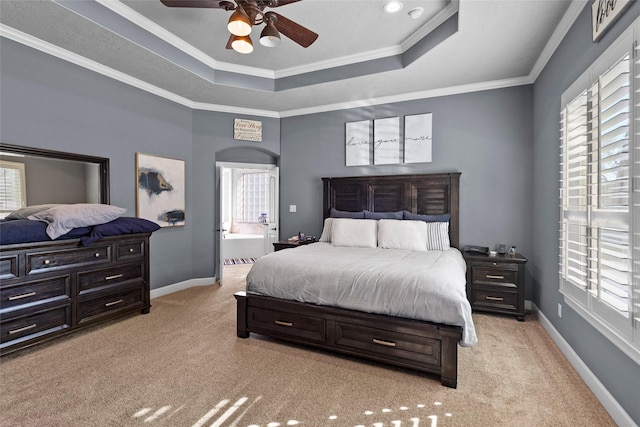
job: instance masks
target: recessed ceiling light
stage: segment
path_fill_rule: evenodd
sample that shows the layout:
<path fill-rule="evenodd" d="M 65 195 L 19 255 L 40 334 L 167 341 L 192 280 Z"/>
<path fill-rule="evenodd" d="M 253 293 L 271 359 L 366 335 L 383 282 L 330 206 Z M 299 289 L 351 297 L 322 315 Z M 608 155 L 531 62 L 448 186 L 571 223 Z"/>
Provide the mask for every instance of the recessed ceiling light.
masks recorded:
<path fill-rule="evenodd" d="M 422 7 L 417 7 L 412 9 L 408 12 L 409 16 L 413 19 L 417 19 L 420 18 L 423 14 L 424 10 Z"/>
<path fill-rule="evenodd" d="M 403 9 L 403 4 L 399 1 L 388 1 L 385 5 L 383 10 L 387 13 L 396 13 Z"/>

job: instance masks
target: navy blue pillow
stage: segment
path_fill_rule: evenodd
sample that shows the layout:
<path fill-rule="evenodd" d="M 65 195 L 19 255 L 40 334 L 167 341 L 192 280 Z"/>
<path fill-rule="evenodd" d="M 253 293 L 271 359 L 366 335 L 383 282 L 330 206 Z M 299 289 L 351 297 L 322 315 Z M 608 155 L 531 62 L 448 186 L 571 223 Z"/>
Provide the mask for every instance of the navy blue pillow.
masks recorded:
<path fill-rule="evenodd" d="M 330 212 L 330 217 L 333 218 L 343 218 L 360 219 L 364 219 L 365 217 L 365 211 L 353 212 L 336 210 L 335 208 L 332 208 Z"/>
<path fill-rule="evenodd" d="M 364 209 L 364 215 L 365 219 L 392 219 L 403 220 L 403 211 L 387 212 L 372 212 Z"/>
<path fill-rule="evenodd" d="M 21 219 L 23 220 L 6 220 L 0 221 L 0 244 L 3 245 L 47 241 L 51 241 L 50 237 L 46 234 L 47 223 L 40 221 Z M 74 239 L 88 234 L 90 231 L 90 227 L 81 227 L 73 229 L 66 234 L 55 240 L 61 240 Z"/>
<path fill-rule="evenodd" d="M 132 217 L 120 217 L 110 222 L 101 224 L 92 227 L 91 235 L 81 238 L 81 243 L 83 246 L 87 246 L 99 240 L 103 237 L 128 234 L 154 232 L 160 228 L 160 226 L 154 222 L 145 219 Z"/>
<path fill-rule="evenodd" d="M 414 214 L 410 212 L 405 210 L 403 214 L 403 219 L 408 220 L 418 220 L 428 222 L 449 222 L 451 215 L 449 214 L 430 215 Z"/>

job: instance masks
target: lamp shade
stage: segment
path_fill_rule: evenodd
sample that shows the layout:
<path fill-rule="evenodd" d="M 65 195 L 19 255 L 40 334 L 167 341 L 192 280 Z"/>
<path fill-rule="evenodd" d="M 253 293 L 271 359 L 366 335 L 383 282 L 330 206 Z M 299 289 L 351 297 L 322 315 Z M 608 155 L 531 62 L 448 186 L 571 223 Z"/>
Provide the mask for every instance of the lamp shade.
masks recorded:
<path fill-rule="evenodd" d="M 267 21 L 267 23 L 261 34 L 260 42 L 263 46 L 270 47 L 276 47 L 280 45 L 281 41 L 280 35 L 277 29 L 271 21 Z"/>
<path fill-rule="evenodd" d="M 253 45 L 250 37 L 246 36 L 235 36 L 235 34 L 232 38 L 231 47 L 236 51 L 240 53 L 247 54 L 251 53 L 253 50 Z"/>
<path fill-rule="evenodd" d="M 246 36 L 251 33 L 252 25 L 251 21 L 249 17 L 240 5 L 239 5 L 229 19 L 228 24 L 228 29 L 230 33 L 236 36 Z"/>

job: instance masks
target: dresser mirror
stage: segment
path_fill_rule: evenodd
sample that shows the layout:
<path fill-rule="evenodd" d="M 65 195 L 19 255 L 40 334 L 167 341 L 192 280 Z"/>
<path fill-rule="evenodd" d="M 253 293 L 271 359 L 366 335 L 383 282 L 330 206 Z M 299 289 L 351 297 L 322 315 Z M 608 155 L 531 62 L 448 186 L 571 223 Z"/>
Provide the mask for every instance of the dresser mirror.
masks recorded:
<path fill-rule="evenodd" d="M 13 145 L 0 143 L 0 162 L 2 174 L 1 178 L 5 192 L 0 208 L 2 217 L 16 207 L 8 198 L 8 191 L 20 191 L 17 196 L 13 196 L 17 203 L 27 206 L 43 204 L 98 203 L 109 204 L 109 159 L 100 157 Z M 10 182 L 13 186 L 6 187 Z M 20 181 L 17 185 L 15 179 Z"/>

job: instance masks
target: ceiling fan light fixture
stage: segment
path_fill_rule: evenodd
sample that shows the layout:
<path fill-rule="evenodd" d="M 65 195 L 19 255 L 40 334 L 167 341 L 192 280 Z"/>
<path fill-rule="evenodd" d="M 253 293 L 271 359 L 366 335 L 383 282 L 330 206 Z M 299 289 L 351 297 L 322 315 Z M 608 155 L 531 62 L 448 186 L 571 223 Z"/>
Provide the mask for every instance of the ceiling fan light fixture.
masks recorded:
<path fill-rule="evenodd" d="M 281 42 L 281 38 L 279 33 L 276 27 L 269 21 L 263 30 L 261 34 L 260 40 L 260 44 L 266 47 L 275 47 L 279 46 Z"/>
<path fill-rule="evenodd" d="M 253 44 L 249 36 L 236 36 L 234 35 L 232 39 L 231 46 L 234 50 L 240 53 L 245 54 L 250 54 L 253 50 Z"/>
<path fill-rule="evenodd" d="M 249 17 L 241 6 L 238 6 L 234 12 L 229 19 L 227 27 L 231 34 L 238 36 L 246 36 L 251 33 L 252 25 L 251 21 Z"/>
<path fill-rule="evenodd" d="M 391 0 L 393 1 L 388 1 L 384 6 L 384 11 L 387 13 L 391 14 L 399 12 L 403 7 L 403 3 L 399 1 L 395 0 Z"/>

